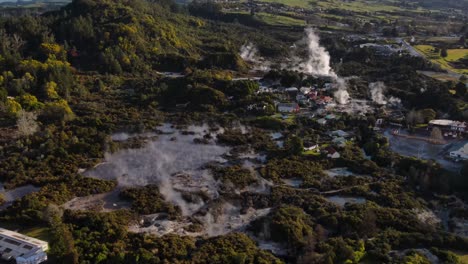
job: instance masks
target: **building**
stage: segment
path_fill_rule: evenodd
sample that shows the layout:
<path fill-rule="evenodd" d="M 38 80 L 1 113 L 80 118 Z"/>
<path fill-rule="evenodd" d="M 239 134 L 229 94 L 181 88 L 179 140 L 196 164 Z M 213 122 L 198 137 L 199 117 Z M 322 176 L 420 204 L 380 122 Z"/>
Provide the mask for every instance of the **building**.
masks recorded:
<path fill-rule="evenodd" d="M 343 137 L 337 137 L 333 139 L 332 142 L 339 147 L 345 147 L 347 143 L 347 140 Z"/>
<path fill-rule="evenodd" d="M 341 157 L 341 156 L 335 149 L 331 147 L 327 147 L 324 151 L 326 153 L 327 157 L 333 159 L 337 159 Z"/>
<path fill-rule="evenodd" d="M 319 119 L 318 118 L 317 123 L 321 125 L 325 125 L 327 122 L 328 121 L 324 118 L 320 118 L 322 119 Z"/>
<path fill-rule="evenodd" d="M 48 249 L 48 243 L 31 237 L 26 236 L 16 232 L 0 228 L 0 252 L 1 260 L 6 261 L 15 260 L 17 264 L 38 264 L 43 262 L 47 260 L 47 256 L 46 252 Z"/>
<path fill-rule="evenodd" d="M 299 89 L 295 87 L 289 87 L 291 88 L 287 88 L 286 87 L 285 92 L 290 93 L 297 94 L 299 91 Z"/>
<path fill-rule="evenodd" d="M 468 143 L 463 146 L 465 147 L 463 147 L 458 150 L 450 152 L 450 158 L 457 160 L 468 160 Z"/>
<path fill-rule="evenodd" d="M 279 103 L 278 106 L 278 111 L 282 113 L 296 113 L 300 111 L 300 108 L 298 104 L 296 103 Z"/>
<path fill-rule="evenodd" d="M 456 121 L 443 119 L 438 119 L 440 120 L 431 120 L 429 123 L 429 129 L 436 127 L 440 128 L 443 132 L 462 133 L 466 133 L 467 131 L 467 123 L 465 122 Z"/>
<path fill-rule="evenodd" d="M 319 146 L 318 144 L 304 143 L 304 151 L 309 151 L 314 150 L 319 151 Z"/>
<path fill-rule="evenodd" d="M 335 130 L 337 131 L 332 131 L 331 134 L 332 136 L 337 137 L 341 137 L 345 138 L 350 137 L 350 133 L 346 132 L 342 130 Z"/>

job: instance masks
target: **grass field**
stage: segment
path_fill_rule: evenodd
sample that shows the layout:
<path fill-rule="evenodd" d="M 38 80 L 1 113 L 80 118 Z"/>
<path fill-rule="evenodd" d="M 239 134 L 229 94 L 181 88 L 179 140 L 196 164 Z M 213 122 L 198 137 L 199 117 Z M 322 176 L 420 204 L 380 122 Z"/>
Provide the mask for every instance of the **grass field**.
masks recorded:
<path fill-rule="evenodd" d="M 416 45 L 415 48 L 423 55 L 434 63 L 438 64 L 444 69 L 450 70 L 462 74 L 468 74 L 468 69 L 456 69 L 451 66 L 449 62 L 454 62 L 468 55 L 468 49 L 451 49 L 447 50 L 448 57 L 442 58 L 439 53 L 435 52 L 433 46 L 429 45 Z"/>
<path fill-rule="evenodd" d="M 259 0 L 263 2 L 275 3 L 279 3 L 290 6 L 297 7 L 306 8 L 319 7 L 325 9 L 339 9 L 357 12 L 393 12 L 406 11 L 403 9 L 396 5 L 384 4 L 380 2 L 373 0 L 359 0 L 347 2 L 340 0 L 330 0 L 326 1 L 322 0 Z M 406 10 L 407 11 L 420 12 L 425 11 L 422 9 L 415 9 L 411 10 Z"/>
<path fill-rule="evenodd" d="M 464 264 L 468 264 L 468 252 L 454 252 L 458 255 L 460 262 L 460 263 Z"/>
<path fill-rule="evenodd" d="M 282 122 L 286 123 L 290 125 L 294 123 L 295 119 L 295 115 L 289 114 L 291 115 L 285 114 L 284 115 L 279 113 L 272 116 L 272 117 L 282 121 Z"/>
<path fill-rule="evenodd" d="M 270 25 L 289 26 L 305 26 L 306 24 L 305 20 L 296 19 L 291 17 L 284 16 L 266 13 L 257 13 L 256 15 L 258 19 L 259 19 L 265 23 Z"/>

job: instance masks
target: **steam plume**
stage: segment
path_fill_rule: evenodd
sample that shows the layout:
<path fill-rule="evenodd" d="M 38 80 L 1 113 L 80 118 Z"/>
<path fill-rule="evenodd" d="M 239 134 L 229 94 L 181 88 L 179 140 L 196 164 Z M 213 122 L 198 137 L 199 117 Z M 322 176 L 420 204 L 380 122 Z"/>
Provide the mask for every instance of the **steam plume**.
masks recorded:
<path fill-rule="evenodd" d="M 203 203 L 188 203 L 182 197 L 182 192 L 189 191 L 185 186 L 191 186 L 199 190 L 203 190 L 213 197 L 217 196 L 216 182 L 208 170 L 202 169 L 203 165 L 210 162 L 225 162 L 221 156 L 229 152 L 229 148 L 216 145 L 212 141 L 208 144 L 195 144 L 194 139 L 199 138 L 209 131 L 209 127 L 191 127 L 187 130 L 191 133 L 184 133 L 180 131 L 175 131 L 171 134 L 158 135 L 157 140 L 151 141 L 142 148 L 136 149 L 124 149 L 112 154 L 106 154 L 105 158 L 106 162 L 86 173 L 91 176 L 107 179 L 117 179 L 119 184 L 123 186 L 144 186 L 148 184 L 158 184 L 161 193 L 167 201 L 174 203 L 180 207 L 184 215 L 190 215 L 201 207 Z"/>
<path fill-rule="evenodd" d="M 369 91 L 372 101 L 380 105 L 384 105 L 387 104 L 386 98 L 385 97 L 384 92 L 386 88 L 385 84 L 382 82 L 375 82 L 369 84 Z"/>
<path fill-rule="evenodd" d="M 398 98 L 391 96 L 388 100 L 384 94 L 386 87 L 384 83 L 382 82 L 375 82 L 369 84 L 369 91 L 371 99 L 377 104 L 382 105 L 387 105 L 387 104 L 395 106 L 396 105 L 400 105 L 402 101 Z"/>
<path fill-rule="evenodd" d="M 350 97 L 349 93 L 347 91 L 346 81 L 342 78 L 339 77 L 335 75 L 335 82 L 337 83 L 338 89 L 334 94 L 334 97 L 337 102 L 342 105 L 347 104 L 349 103 Z"/>
<path fill-rule="evenodd" d="M 318 35 L 314 31 L 312 28 L 308 28 L 305 30 L 306 36 L 305 40 L 307 45 L 308 58 L 304 61 L 300 62 L 297 69 L 306 73 L 314 75 L 337 77 L 333 70 L 330 66 L 330 56 L 328 52 L 324 47 L 320 46 L 320 39 Z"/>
<path fill-rule="evenodd" d="M 270 69 L 270 67 L 271 63 L 259 55 L 258 54 L 258 49 L 253 43 L 249 42 L 249 43 L 243 45 L 240 49 L 240 55 L 241 57 L 244 61 L 252 63 L 254 67 L 254 70 L 265 71 L 271 70 Z"/>

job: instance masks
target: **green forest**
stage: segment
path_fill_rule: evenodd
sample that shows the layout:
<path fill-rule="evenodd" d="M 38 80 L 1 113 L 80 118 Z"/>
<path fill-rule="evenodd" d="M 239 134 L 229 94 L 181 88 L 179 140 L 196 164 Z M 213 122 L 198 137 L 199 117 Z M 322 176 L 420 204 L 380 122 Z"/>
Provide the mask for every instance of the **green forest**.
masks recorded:
<path fill-rule="evenodd" d="M 181 5 L 170 0 L 76 0 L 59 9 L 35 16 L 0 17 L 0 180 L 6 190 L 32 185 L 39 189 L 13 202 L 0 211 L 0 226 L 25 233 L 29 230 L 42 230 L 40 238 L 49 242 L 48 263 L 279 263 L 431 263 L 425 250 L 442 263 L 465 263 L 462 258 L 468 254 L 468 238 L 457 234 L 455 221 L 448 220 L 447 226 L 421 221 L 419 213 L 445 207 L 451 219 L 468 219 L 468 209 L 465 205 L 468 192 L 468 165 L 465 161 L 456 172 L 448 170 L 434 160 L 404 156 L 392 150 L 388 139 L 374 129 L 377 120 L 384 115 L 383 110 L 359 115 L 340 113 L 324 125 L 305 115 L 285 116 L 276 112 L 276 104 L 285 99 L 272 93 L 260 93 L 261 84 L 251 79 L 253 63 L 242 57 L 239 51 L 247 43 L 255 43 L 259 55 L 272 61 L 286 62 L 292 44 L 303 39 L 304 25 L 273 25 L 252 14 L 225 12 L 223 5 L 202 1 Z M 187 217 L 179 206 L 168 201 L 165 190 L 154 183 L 137 186 L 120 186 L 117 180 L 87 176 L 83 171 L 99 165 L 112 154 L 144 148 L 148 140 L 137 137 L 124 141 L 113 140 L 114 133 L 140 134 L 155 130 L 166 122 L 182 129 L 194 124 L 226 128 L 213 139 L 210 135 L 192 140 L 195 146 L 209 146 L 214 139 L 218 145 L 232 150 L 222 157 L 229 161 L 229 165 L 207 164 L 202 166 L 217 184 L 219 197 L 213 201 L 206 192 L 183 193 L 182 200 L 212 205 L 226 201 L 241 205 L 241 211 L 269 209 L 268 213 L 253 220 L 243 229 L 216 236 L 167 234 L 163 235 L 131 231 L 128 227 L 140 223 L 142 215 L 162 214 L 172 221 L 190 221 L 185 228 L 188 233 L 202 232 L 204 223 L 195 215 Z M 401 98 L 401 103 L 408 111 L 403 126 L 414 132 L 436 117 L 468 121 L 468 94 L 464 75 L 456 81 L 443 82 L 418 73 L 422 71 L 444 71 L 424 58 L 400 54 L 381 58 L 369 49 L 346 43 L 343 31 L 332 33 L 324 31 L 319 42 L 330 52 L 332 68 L 338 75 L 349 79 L 348 90 L 354 98 L 368 98 L 368 82 L 385 81 L 387 95 Z M 321 86 L 327 82 L 293 69 L 272 67 L 261 79 L 280 87 L 298 87 Z M 115 210 L 71 210 L 62 206 L 73 199 L 115 192 L 129 207 Z M 266 159 L 260 168 L 248 169 L 238 159 L 247 150 L 265 155 Z M 337 206 L 327 199 L 335 193 L 346 197 L 359 196 L 366 202 Z M 354 138 L 338 148 L 329 131 L 353 131 Z M 305 152 L 303 148 L 312 144 L 324 149 L 334 146 L 340 153 L 339 159 L 332 159 L 322 152 Z M 348 177 L 329 177 L 328 170 L 345 167 L 353 174 Z M 249 187 L 266 180 L 270 193 L 249 191 Z M 281 255 L 261 247 L 258 237 L 282 249 Z M 285 145 L 279 146 L 269 134 L 280 131 Z M 284 183 L 300 180 L 300 186 L 296 188 Z M 182 74 L 180 78 L 172 78 L 167 72 Z M 249 133 L 241 132 L 244 125 Z M 468 35 L 466 23 L 463 34 Z"/>

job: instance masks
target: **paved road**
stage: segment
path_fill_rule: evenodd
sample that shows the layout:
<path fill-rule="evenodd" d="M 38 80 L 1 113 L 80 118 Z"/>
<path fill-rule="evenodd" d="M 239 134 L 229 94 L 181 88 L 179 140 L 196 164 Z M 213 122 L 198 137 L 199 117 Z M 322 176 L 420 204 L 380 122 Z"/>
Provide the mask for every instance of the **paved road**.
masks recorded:
<path fill-rule="evenodd" d="M 424 59 L 424 56 L 420 53 L 413 47 L 407 42 L 406 41 L 401 39 L 397 39 L 398 42 L 399 40 L 401 44 L 402 42 L 402 47 L 406 49 L 412 56 L 419 57 L 423 57 Z"/>
<path fill-rule="evenodd" d="M 401 38 L 395 38 L 396 41 L 400 43 L 402 43 L 402 48 L 403 48 L 411 54 L 412 56 L 424 58 L 426 59 L 427 58 L 416 49 L 403 39 Z M 463 75 L 459 73 L 448 69 L 444 69 L 448 72 L 447 73 L 454 77 L 459 78 Z"/>

